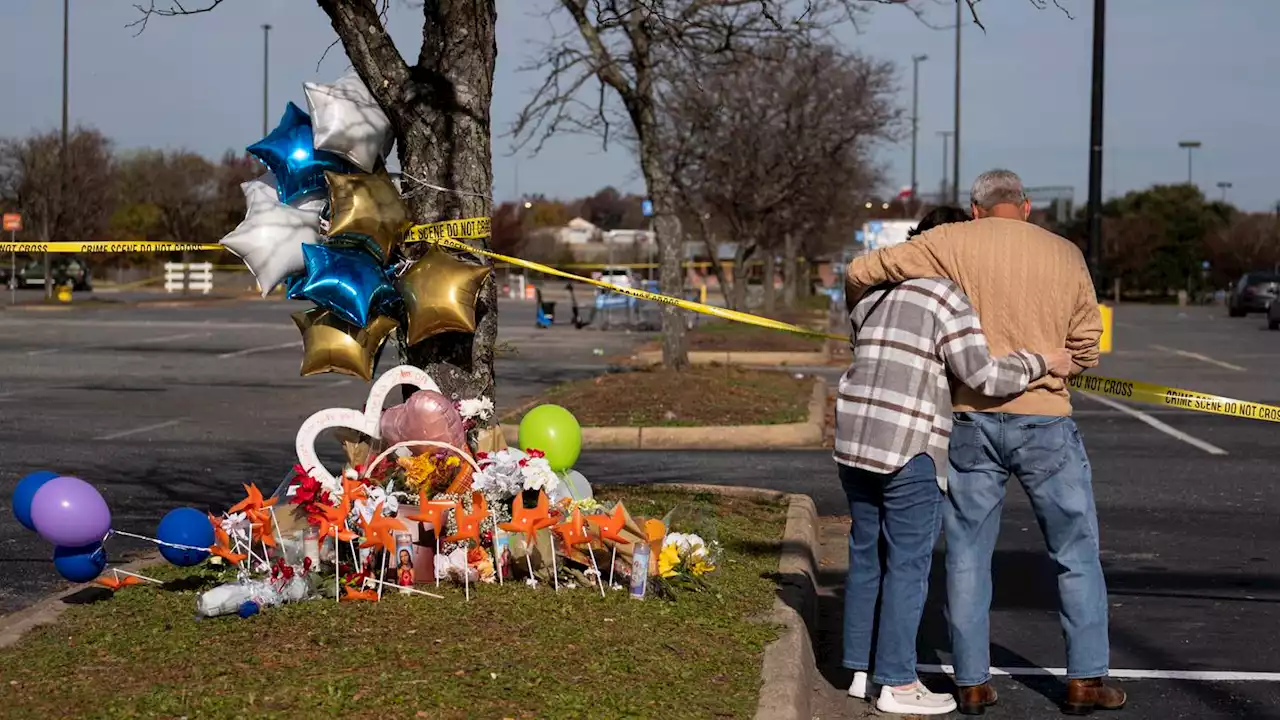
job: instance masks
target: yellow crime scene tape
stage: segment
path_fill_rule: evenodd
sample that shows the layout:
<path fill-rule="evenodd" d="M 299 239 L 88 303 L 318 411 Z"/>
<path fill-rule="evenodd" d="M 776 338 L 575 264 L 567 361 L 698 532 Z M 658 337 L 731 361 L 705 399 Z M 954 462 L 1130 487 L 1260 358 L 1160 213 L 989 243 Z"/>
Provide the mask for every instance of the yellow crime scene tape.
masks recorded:
<path fill-rule="evenodd" d="M 179 252 L 220 251 L 227 249 L 219 244 L 182 243 L 139 241 L 112 241 L 103 242 L 0 242 L 0 252 L 11 253 L 76 253 Z"/>

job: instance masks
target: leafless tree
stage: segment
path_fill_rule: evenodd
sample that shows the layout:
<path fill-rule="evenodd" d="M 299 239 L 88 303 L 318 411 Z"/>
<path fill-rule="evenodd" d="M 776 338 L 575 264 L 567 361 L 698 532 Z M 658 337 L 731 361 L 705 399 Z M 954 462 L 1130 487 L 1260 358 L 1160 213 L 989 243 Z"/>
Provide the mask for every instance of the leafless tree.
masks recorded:
<path fill-rule="evenodd" d="M 699 214 L 701 235 L 711 217 L 726 221 L 736 242 L 733 283 L 722 272 L 719 279 L 732 307 L 743 307 L 747 279 L 742 268 L 758 251 L 763 250 L 765 312 L 774 311 L 777 252 L 782 251 L 786 297 L 792 305 L 796 296 L 795 272 L 804 238 L 825 233 L 834 219 L 830 210 L 850 197 L 863 195 L 878 179 L 870 155 L 876 143 L 896 139 L 901 114 L 894 103 L 893 65 L 838 51 L 831 46 L 775 41 L 734 63 L 717 66 L 699 76 L 688 75 L 673 81 L 659 108 L 662 160 L 681 201 Z"/>
<path fill-rule="evenodd" d="M 1246 272 L 1259 271 L 1272 271 L 1280 269 L 1280 223 L 1274 215 L 1267 213 L 1237 214 L 1226 227 L 1216 231 L 1206 238 L 1206 258 L 1210 261 L 1213 274 L 1219 285 L 1232 282 Z"/>
<path fill-rule="evenodd" d="M 316 0 L 321 10 L 325 12 L 353 67 L 392 122 L 402 174 L 410 191 L 406 200 L 411 216 L 418 222 L 469 217 L 490 217 L 492 209 L 491 120 L 490 114 L 495 56 L 496 0 L 422 3 L 422 40 L 417 57 L 410 62 L 400 55 L 385 25 L 389 0 Z M 487 282 L 477 307 L 478 328 L 475 334 L 445 334 L 407 349 L 409 361 L 427 370 L 451 397 L 494 396 L 493 358 L 497 329 L 497 285 Z M 201 14 L 216 9 L 224 0 L 202 0 L 198 3 L 172 0 L 151 0 L 140 9 L 139 31 L 153 18 Z"/>
<path fill-rule="evenodd" d="M 114 175 L 110 141 L 97 130 L 77 127 L 68 135 L 66 164 L 62 164 L 61 133 L 53 131 L 0 142 L 0 193 L 12 200 L 23 215 L 25 231 L 39 241 L 90 241 L 102 238 L 108 225 L 113 207 L 113 189 Z M 46 292 L 50 286 L 50 264 L 47 252 L 45 256 Z"/>

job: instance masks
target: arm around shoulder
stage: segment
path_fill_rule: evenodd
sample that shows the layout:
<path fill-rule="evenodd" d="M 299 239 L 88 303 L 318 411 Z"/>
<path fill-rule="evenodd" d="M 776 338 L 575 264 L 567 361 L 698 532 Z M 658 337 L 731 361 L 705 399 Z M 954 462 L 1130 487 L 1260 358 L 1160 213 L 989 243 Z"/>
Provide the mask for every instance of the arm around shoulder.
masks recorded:
<path fill-rule="evenodd" d="M 948 229 L 944 226 L 925 232 L 910 241 L 866 254 L 853 259 L 847 267 L 846 278 L 846 290 L 855 296 L 860 295 L 867 289 L 886 282 L 899 282 L 912 279 L 935 277 L 950 277 L 947 269 L 949 264 L 946 240 L 943 233 Z"/>

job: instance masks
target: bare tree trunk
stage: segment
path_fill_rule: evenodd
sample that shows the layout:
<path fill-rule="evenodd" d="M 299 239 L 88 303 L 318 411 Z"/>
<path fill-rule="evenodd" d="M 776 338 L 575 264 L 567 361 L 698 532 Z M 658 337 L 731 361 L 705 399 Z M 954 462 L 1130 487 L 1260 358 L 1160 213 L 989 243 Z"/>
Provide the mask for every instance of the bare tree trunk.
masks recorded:
<path fill-rule="evenodd" d="M 767 314 L 772 314 L 776 311 L 777 297 L 775 282 L 777 271 L 776 254 L 771 250 L 767 250 L 764 259 L 764 268 L 762 284 L 763 288 L 763 311 Z"/>
<path fill-rule="evenodd" d="M 735 252 L 733 270 L 734 278 L 731 290 L 733 295 L 725 295 L 732 309 L 743 311 L 747 310 L 747 292 L 749 288 L 748 275 L 746 264 L 748 259 L 753 253 L 755 246 L 741 239 Z"/>
<path fill-rule="evenodd" d="M 417 223 L 472 217 L 489 217 L 492 213 L 491 119 L 490 114 L 496 46 L 496 1 L 424 3 L 423 43 L 416 66 L 408 68 L 384 28 L 374 3 L 320 0 L 357 72 L 393 122 L 402 171 L 410 188 L 415 180 L 450 189 L 450 192 L 426 191 L 413 194 L 407 201 L 410 217 Z M 477 328 L 474 334 L 446 332 L 404 350 L 405 360 L 426 370 L 449 398 L 494 397 L 493 362 L 498 320 L 496 284 L 491 277 L 482 290 L 476 308 Z"/>
<path fill-rule="evenodd" d="M 676 210 L 678 206 L 675 184 L 665 170 L 657 138 L 657 120 L 651 102 L 638 101 L 631 111 L 633 120 L 639 137 L 641 168 L 654 209 L 653 225 L 657 236 L 658 250 L 659 292 L 670 297 L 682 297 L 684 292 L 683 247 Z M 672 305 L 664 304 L 661 309 L 663 368 L 681 370 L 689 366 L 685 337 L 685 326 L 682 311 Z"/>
<path fill-rule="evenodd" d="M 801 269 L 797 259 L 798 243 L 793 233 L 787 232 L 784 236 L 783 285 L 783 295 L 784 307 L 788 309 L 795 309 L 797 296 L 797 276 Z"/>
<path fill-rule="evenodd" d="M 706 219 L 702 213 L 697 213 L 700 229 L 700 233 L 708 254 L 711 270 L 718 282 L 722 294 L 727 305 L 732 309 L 737 309 L 733 297 L 733 284 L 728 281 L 728 275 L 719 260 L 718 244 L 708 226 Z"/>

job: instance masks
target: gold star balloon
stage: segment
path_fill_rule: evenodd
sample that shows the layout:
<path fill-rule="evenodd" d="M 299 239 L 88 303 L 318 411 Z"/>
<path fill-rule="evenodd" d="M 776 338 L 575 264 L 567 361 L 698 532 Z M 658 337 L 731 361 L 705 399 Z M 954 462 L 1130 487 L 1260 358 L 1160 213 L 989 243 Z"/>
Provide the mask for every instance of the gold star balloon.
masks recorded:
<path fill-rule="evenodd" d="M 450 331 L 472 333 L 476 327 L 475 313 L 478 296 L 491 267 L 465 263 L 439 248 L 433 248 L 411 266 L 395 283 L 404 303 L 407 320 L 407 341 L 410 346 L 439 333 Z"/>
<path fill-rule="evenodd" d="M 393 248 L 400 242 L 411 225 L 398 191 L 385 171 L 369 174 L 343 174 L 326 170 L 325 175 L 328 186 L 331 218 L 328 232 L 329 238 L 336 244 L 355 243 L 367 248 L 383 263 L 388 259 Z"/>
<path fill-rule="evenodd" d="M 377 316 L 366 328 L 360 328 L 342 319 L 327 309 L 318 307 L 291 315 L 303 336 L 304 354 L 300 373 L 303 377 L 328 372 L 335 372 L 355 376 L 367 381 L 372 379 L 375 356 L 387 337 L 397 327 L 397 322 L 388 316 Z"/>

